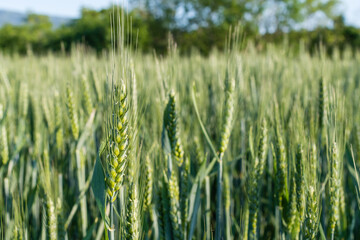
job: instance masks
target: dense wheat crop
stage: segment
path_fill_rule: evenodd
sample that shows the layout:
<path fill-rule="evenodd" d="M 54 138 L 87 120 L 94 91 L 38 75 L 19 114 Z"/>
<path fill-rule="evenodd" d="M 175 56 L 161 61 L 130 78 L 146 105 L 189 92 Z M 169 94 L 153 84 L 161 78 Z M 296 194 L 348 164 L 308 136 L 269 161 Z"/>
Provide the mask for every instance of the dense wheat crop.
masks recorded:
<path fill-rule="evenodd" d="M 359 200 L 360 136 L 360 54 L 346 51 L 342 54 L 325 55 L 321 50 L 312 56 L 303 51 L 298 54 L 291 54 L 286 50 L 268 46 L 266 51 L 259 52 L 250 45 L 240 52 L 233 48 L 224 53 L 216 52 L 205 58 L 195 53 L 186 57 L 179 56 L 174 46 L 170 46 L 168 56 L 143 55 L 122 49 L 121 53 L 96 55 L 81 47 L 74 47 L 70 55 L 16 56 L 0 55 L 0 239 L 268 239 L 358 239 L 360 235 Z"/>

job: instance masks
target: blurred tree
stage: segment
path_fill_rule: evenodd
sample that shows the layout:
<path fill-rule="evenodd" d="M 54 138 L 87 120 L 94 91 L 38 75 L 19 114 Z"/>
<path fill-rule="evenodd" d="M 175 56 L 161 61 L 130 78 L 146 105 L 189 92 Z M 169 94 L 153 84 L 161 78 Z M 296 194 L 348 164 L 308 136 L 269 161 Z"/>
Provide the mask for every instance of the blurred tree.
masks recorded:
<path fill-rule="evenodd" d="M 52 24 L 48 16 L 35 14 L 29 14 L 26 19 L 26 23 L 25 24 L 24 29 L 26 32 L 26 41 L 29 46 L 31 46 L 32 50 L 36 52 L 45 51 L 45 47 L 47 43 L 48 39 L 47 39 L 52 32 Z"/>
<path fill-rule="evenodd" d="M 164 54 L 167 50 L 169 32 L 179 47 L 181 53 L 189 53 L 195 49 L 206 55 L 214 48 L 223 49 L 228 32 L 229 27 L 240 23 L 243 33 L 247 39 L 252 40 L 260 46 L 267 42 L 272 42 L 282 44 L 285 37 L 292 45 L 298 45 L 301 38 L 312 50 L 320 41 L 330 49 L 337 47 L 344 49 L 346 44 L 354 48 L 360 46 L 360 37 L 359 29 L 345 25 L 342 17 L 337 17 L 334 11 L 338 0 L 200 0 L 139 0 L 133 2 L 126 18 L 130 21 L 125 27 L 126 39 L 132 39 L 127 43 L 145 52 L 156 50 L 158 54 Z M 80 18 L 58 28 L 54 29 L 48 17 L 43 15 L 29 14 L 21 26 L 4 25 L 0 30 L 0 47 L 3 51 L 12 52 L 26 53 L 30 46 L 37 53 L 43 53 L 49 50 L 59 51 L 63 45 L 68 52 L 71 48 L 72 44 L 77 43 L 85 44 L 99 53 L 103 50 L 111 48 L 111 14 L 125 14 L 115 6 L 98 11 L 82 8 Z M 333 27 L 316 26 L 316 20 L 310 23 L 312 28 L 304 29 L 302 25 L 319 15 L 333 23 Z"/>
<path fill-rule="evenodd" d="M 0 30 L 0 47 L 3 51 L 10 52 L 14 52 L 25 53 L 26 51 L 26 39 L 27 37 L 25 33 L 24 28 L 23 26 L 19 27 L 20 26 L 13 26 L 9 24 L 5 24 Z"/>
<path fill-rule="evenodd" d="M 18 26 L 13 26 L 8 24 L 3 26 L 0 30 L 0 48 L 10 52 L 18 52 L 24 54 L 31 47 L 35 52 L 39 52 L 44 51 L 48 36 L 52 33 L 52 25 L 48 17 L 44 15 L 29 14 L 25 20 L 24 25 Z"/>
<path fill-rule="evenodd" d="M 85 8 L 81 9 L 81 18 L 73 22 L 70 26 L 72 29 L 72 35 L 69 40 L 72 42 L 82 43 L 89 46 L 93 48 L 98 52 L 105 48 L 108 48 L 110 45 L 110 15 L 109 10 L 105 10 L 97 11 Z"/>
<path fill-rule="evenodd" d="M 339 1 L 337 0 L 274 0 L 268 2 L 268 9 L 270 6 L 274 10 L 273 14 L 275 18 L 275 23 L 274 21 L 276 31 L 281 31 L 294 29 L 298 24 L 302 23 L 307 20 L 308 20 L 316 14 L 321 15 L 325 18 L 327 18 L 330 20 L 334 20 L 338 13 L 335 12 L 335 8 Z"/>

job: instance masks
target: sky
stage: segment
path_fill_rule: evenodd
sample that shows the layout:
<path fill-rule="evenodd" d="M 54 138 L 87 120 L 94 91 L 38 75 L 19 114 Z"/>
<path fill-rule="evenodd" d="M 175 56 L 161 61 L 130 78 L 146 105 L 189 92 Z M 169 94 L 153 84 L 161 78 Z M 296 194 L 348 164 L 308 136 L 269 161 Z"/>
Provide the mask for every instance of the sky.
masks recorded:
<path fill-rule="evenodd" d="M 54 0 L 0 0 L 0 9 L 7 10 L 22 12 L 31 12 L 50 15 L 68 17 L 74 18 L 79 17 L 81 7 L 87 7 L 95 9 L 99 9 L 108 7 L 114 2 L 127 2 L 127 0 L 119 0 L 115 1 L 109 0 L 60 0 L 62 1 Z M 340 2 L 339 10 L 344 13 L 346 23 L 355 26 L 360 27 L 360 0 L 339 0 Z"/>

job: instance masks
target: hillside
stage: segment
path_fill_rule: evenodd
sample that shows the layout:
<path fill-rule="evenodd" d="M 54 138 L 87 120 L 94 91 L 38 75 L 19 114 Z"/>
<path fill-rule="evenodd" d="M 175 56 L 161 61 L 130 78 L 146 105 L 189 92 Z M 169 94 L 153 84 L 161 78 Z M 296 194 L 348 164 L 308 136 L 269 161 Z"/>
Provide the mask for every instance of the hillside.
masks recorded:
<path fill-rule="evenodd" d="M 12 11 L 4 10 L 0 9 L 0 27 L 8 23 L 14 25 L 19 25 L 23 23 L 27 15 L 27 13 L 16 12 Z M 60 26 L 63 24 L 69 23 L 71 20 L 70 18 L 55 16 L 49 16 L 50 20 L 55 28 Z"/>

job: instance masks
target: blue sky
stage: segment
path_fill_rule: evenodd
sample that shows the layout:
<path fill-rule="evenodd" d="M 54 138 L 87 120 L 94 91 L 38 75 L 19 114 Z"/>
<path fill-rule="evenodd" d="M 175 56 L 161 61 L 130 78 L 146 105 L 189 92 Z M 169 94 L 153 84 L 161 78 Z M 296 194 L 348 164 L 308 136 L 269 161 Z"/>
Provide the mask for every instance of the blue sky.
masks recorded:
<path fill-rule="evenodd" d="M 11 10 L 23 12 L 31 11 L 32 12 L 53 15 L 69 17 L 78 17 L 82 6 L 98 9 L 104 8 L 109 6 L 115 1 L 107 0 L 63 0 L 59 1 L 51 0 L 0 0 L 0 9 Z M 340 0 L 339 10 L 345 13 L 345 18 L 347 23 L 360 27 L 360 0 Z M 118 0 L 117 2 L 126 2 L 126 0 Z"/>

